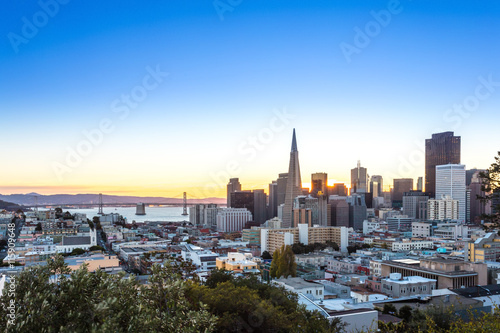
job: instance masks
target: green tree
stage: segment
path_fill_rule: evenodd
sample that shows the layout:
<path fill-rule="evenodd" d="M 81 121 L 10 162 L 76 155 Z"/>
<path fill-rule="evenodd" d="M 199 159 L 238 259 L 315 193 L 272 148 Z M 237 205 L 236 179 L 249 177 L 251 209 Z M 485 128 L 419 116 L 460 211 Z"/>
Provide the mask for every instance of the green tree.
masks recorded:
<path fill-rule="evenodd" d="M 60 218 L 62 216 L 63 212 L 62 208 L 61 207 L 57 207 L 56 209 L 55 207 L 55 214 L 57 218 Z"/>
<path fill-rule="evenodd" d="M 8 327 L 8 332 L 173 332 L 213 332 L 216 319 L 200 304 L 195 309 L 184 296 L 187 287 L 186 283 L 178 279 L 172 268 L 155 266 L 148 286 L 140 286 L 134 278 L 125 278 L 124 274 L 108 274 L 98 270 L 94 273 L 90 273 L 85 265 L 72 273 L 61 256 L 57 256 L 42 266 L 36 266 L 23 271 L 16 279 L 16 294 L 4 293 L 0 300 L 0 328 Z M 15 325 L 8 326 L 7 307 L 13 299 L 17 310 L 15 316 Z"/>
<path fill-rule="evenodd" d="M 267 260 L 272 259 L 272 258 L 271 254 L 267 251 L 264 251 L 261 256 L 263 260 L 264 259 Z"/>
<path fill-rule="evenodd" d="M 207 278 L 205 282 L 205 286 L 209 288 L 215 288 L 218 284 L 223 283 L 228 281 L 232 281 L 233 277 L 232 272 L 228 271 L 229 270 L 215 268 L 215 269 L 211 270 L 210 274 Z"/>
<path fill-rule="evenodd" d="M 283 245 L 280 249 L 276 249 L 273 255 L 273 260 L 271 263 L 270 272 L 271 278 L 279 278 L 284 276 L 285 278 L 289 276 L 296 277 L 296 269 L 297 265 L 295 261 L 295 256 L 292 249 L 292 246 L 288 245 Z"/>
<path fill-rule="evenodd" d="M 339 251 L 340 248 L 337 243 L 333 242 L 329 240 L 325 242 L 327 243 L 325 244 L 329 247 L 330 247 L 335 251 Z"/>
<path fill-rule="evenodd" d="M 324 317 L 317 312 L 307 311 L 304 306 L 299 305 L 297 295 L 276 286 L 261 283 L 254 277 L 248 278 L 237 278 L 217 284 L 215 288 L 200 285 L 192 284 L 187 298 L 207 304 L 210 312 L 218 318 L 216 330 L 218 332 L 337 332 L 341 325 L 339 320 L 335 320 L 331 323 Z"/>
<path fill-rule="evenodd" d="M 72 250 L 70 254 L 71 255 L 81 255 L 85 253 L 86 251 L 81 248 L 76 248 Z"/>
<path fill-rule="evenodd" d="M 105 251 L 105 249 L 103 247 L 99 246 L 91 246 L 89 249 L 89 251 Z"/>
<path fill-rule="evenodd" d="M 40 232 L 42 231 L 42 226 L 40 221 L 39 224 L 38 222 L 35 228 L 35 231 Z"/>
<path fill-rule="evenodd" d="M 385 303 L 382 312 L 385 314 L 397 314 L 397 311 L 395 307 L 392 303 Z"/>
<path fill-rule="evenodd" d="M 402 319 L 407 322 L 410 321 L 412 314 L 412 309 L 410 306 L 406 305 L 405 305 L 399 309 L 398 313 L 398 317 Z"/>

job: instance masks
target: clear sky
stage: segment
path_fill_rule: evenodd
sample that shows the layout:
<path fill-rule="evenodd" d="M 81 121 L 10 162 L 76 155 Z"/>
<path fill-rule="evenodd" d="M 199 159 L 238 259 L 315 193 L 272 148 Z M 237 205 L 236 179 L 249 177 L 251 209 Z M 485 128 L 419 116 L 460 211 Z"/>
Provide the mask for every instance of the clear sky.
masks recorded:
<path fill-rule="evenodd" d="M 500 147 L 500 2 L 492 1 L 355 1 L 234 0 L 206 1 L 16 1 L 3 1 L 0 19 L 0 140 L 1 146 L 0 193 L 93 193 L 179 197 L 184 190 L 192 197 L 224 196 L 228 177 L 239 177 L 244 189 L 263 188 L 281 172 L 287 172 L 292 130 L 296 128 L 303 182 L 309 182 L 312 172 L 327 172 L 331 179 L 349 182 L 350 172 L 359 159 L 370 175 L 381 174 L 388 185 L 395 178 L 424 176 L 423 142 L 435 132 L 450 130 L 462 137 L 462 161 L 468 168 L 489 166 Z"/>

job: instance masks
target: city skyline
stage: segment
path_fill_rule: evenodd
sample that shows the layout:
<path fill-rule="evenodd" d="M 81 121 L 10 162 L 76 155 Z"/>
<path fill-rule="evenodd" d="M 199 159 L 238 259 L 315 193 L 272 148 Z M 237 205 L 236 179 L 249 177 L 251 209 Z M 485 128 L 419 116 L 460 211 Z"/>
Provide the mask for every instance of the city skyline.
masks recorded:
<path fill-rule="evenodd" d="M 5 159 L 16 161 L 1 166 L 0 193 L 99 193 L 175 197 L 186 191 L 191 198 L 225 197 L 228 179 L 239 178 L 243 189 L 263 189 L 288 168 L 290 135 L 295 127 L 300 144 L 302 181 L 306 186 L 312 173 L 326 172 L 330 181 L 350 184 L 350 172 L 359 159 L 370 175 L 382 175 L 386 187 L 395 179 L 424 177 L 425 140 L 435 133 L 450 131 L 462 137 L 461 162 L 468 168 L 487 168 L 494 160 L 500 133 L 483 129 L 485 125 L 500 120 L 500 48 L 495 38 L 499 32 L 500 4 L 486 0 L 480 7 L 462 0 L 451 5 L 422 2 L 359 1 L 355 4 L 320 1 L 308 5 L 297 2 L 243 2 L 222 13 L 209 2 L 185 3 L 174 1 L 164 4 L 140 4 L 124 1 L 119 8 L 107 2 L 94 7 L 72 2 L 62 5 L 29 35 L 29 26 L 43 9 L 38 3 L 5 4 L 9 16 L 0 22 L 1 44 L 0 92 L 3 126 L 0 136 Z M 72 156 L 80 148 L 85 156 Z"/>

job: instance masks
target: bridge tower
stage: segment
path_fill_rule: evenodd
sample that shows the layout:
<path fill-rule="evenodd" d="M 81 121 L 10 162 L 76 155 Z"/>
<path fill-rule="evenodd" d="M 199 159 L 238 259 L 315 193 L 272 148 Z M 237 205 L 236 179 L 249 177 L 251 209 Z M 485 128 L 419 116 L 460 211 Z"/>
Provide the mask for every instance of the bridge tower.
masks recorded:
<path fill-rule="evenodd" d="M 187 216 L 188 215 L 187 210 L 187 196 L 186 192 L 183 192 L 183 211 L 182 215 L 185 216 Z"/>
<path fill-rule="evenodd" d="M 99 193 L 99 202 L 98 215 L 104 215 L 103 210 L 103 206 L 102 193 Z"/>

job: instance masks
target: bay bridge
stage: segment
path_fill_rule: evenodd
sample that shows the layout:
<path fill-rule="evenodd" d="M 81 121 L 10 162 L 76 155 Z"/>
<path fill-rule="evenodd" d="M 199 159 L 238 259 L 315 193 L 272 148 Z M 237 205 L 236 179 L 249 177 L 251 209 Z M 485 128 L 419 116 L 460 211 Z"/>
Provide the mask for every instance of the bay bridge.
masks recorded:
<path fill-rule="evenodd" d="M 188 203 L 187 198 L 187 193 L 185 192 L 175 197 L 171 197 L 164 200 L 179 200 L 179 202 L 162 202 L 143 200 L 139 197 L 137 198 L 141 202 L 104 202 L 102 193 L 96 194 L 96 200 L 90 200 L 89 202 L 75 203 L 67 202 L 69 203 L 45 204 L 38 204 L 38 197 L 34 196 L 34 204 L 24 204 L 23 207 L 30 208 L 35 208 L 35 210 L 40 207 L 54 207 L 52 208 L 64 207 L 64 209 L 72 208 L 99 208 L 98 214 L 103 214 L 103 207 L 135 207 L 139 203 L 149 206 L 183 207 L 183 215 L 187 215 L 187 207 L 197 205 L 197 202 Z M 202 200 L 199 198 L 195 198 L 191 201 Z M 154 199 L 160 199 L 159 197 Z"/>

